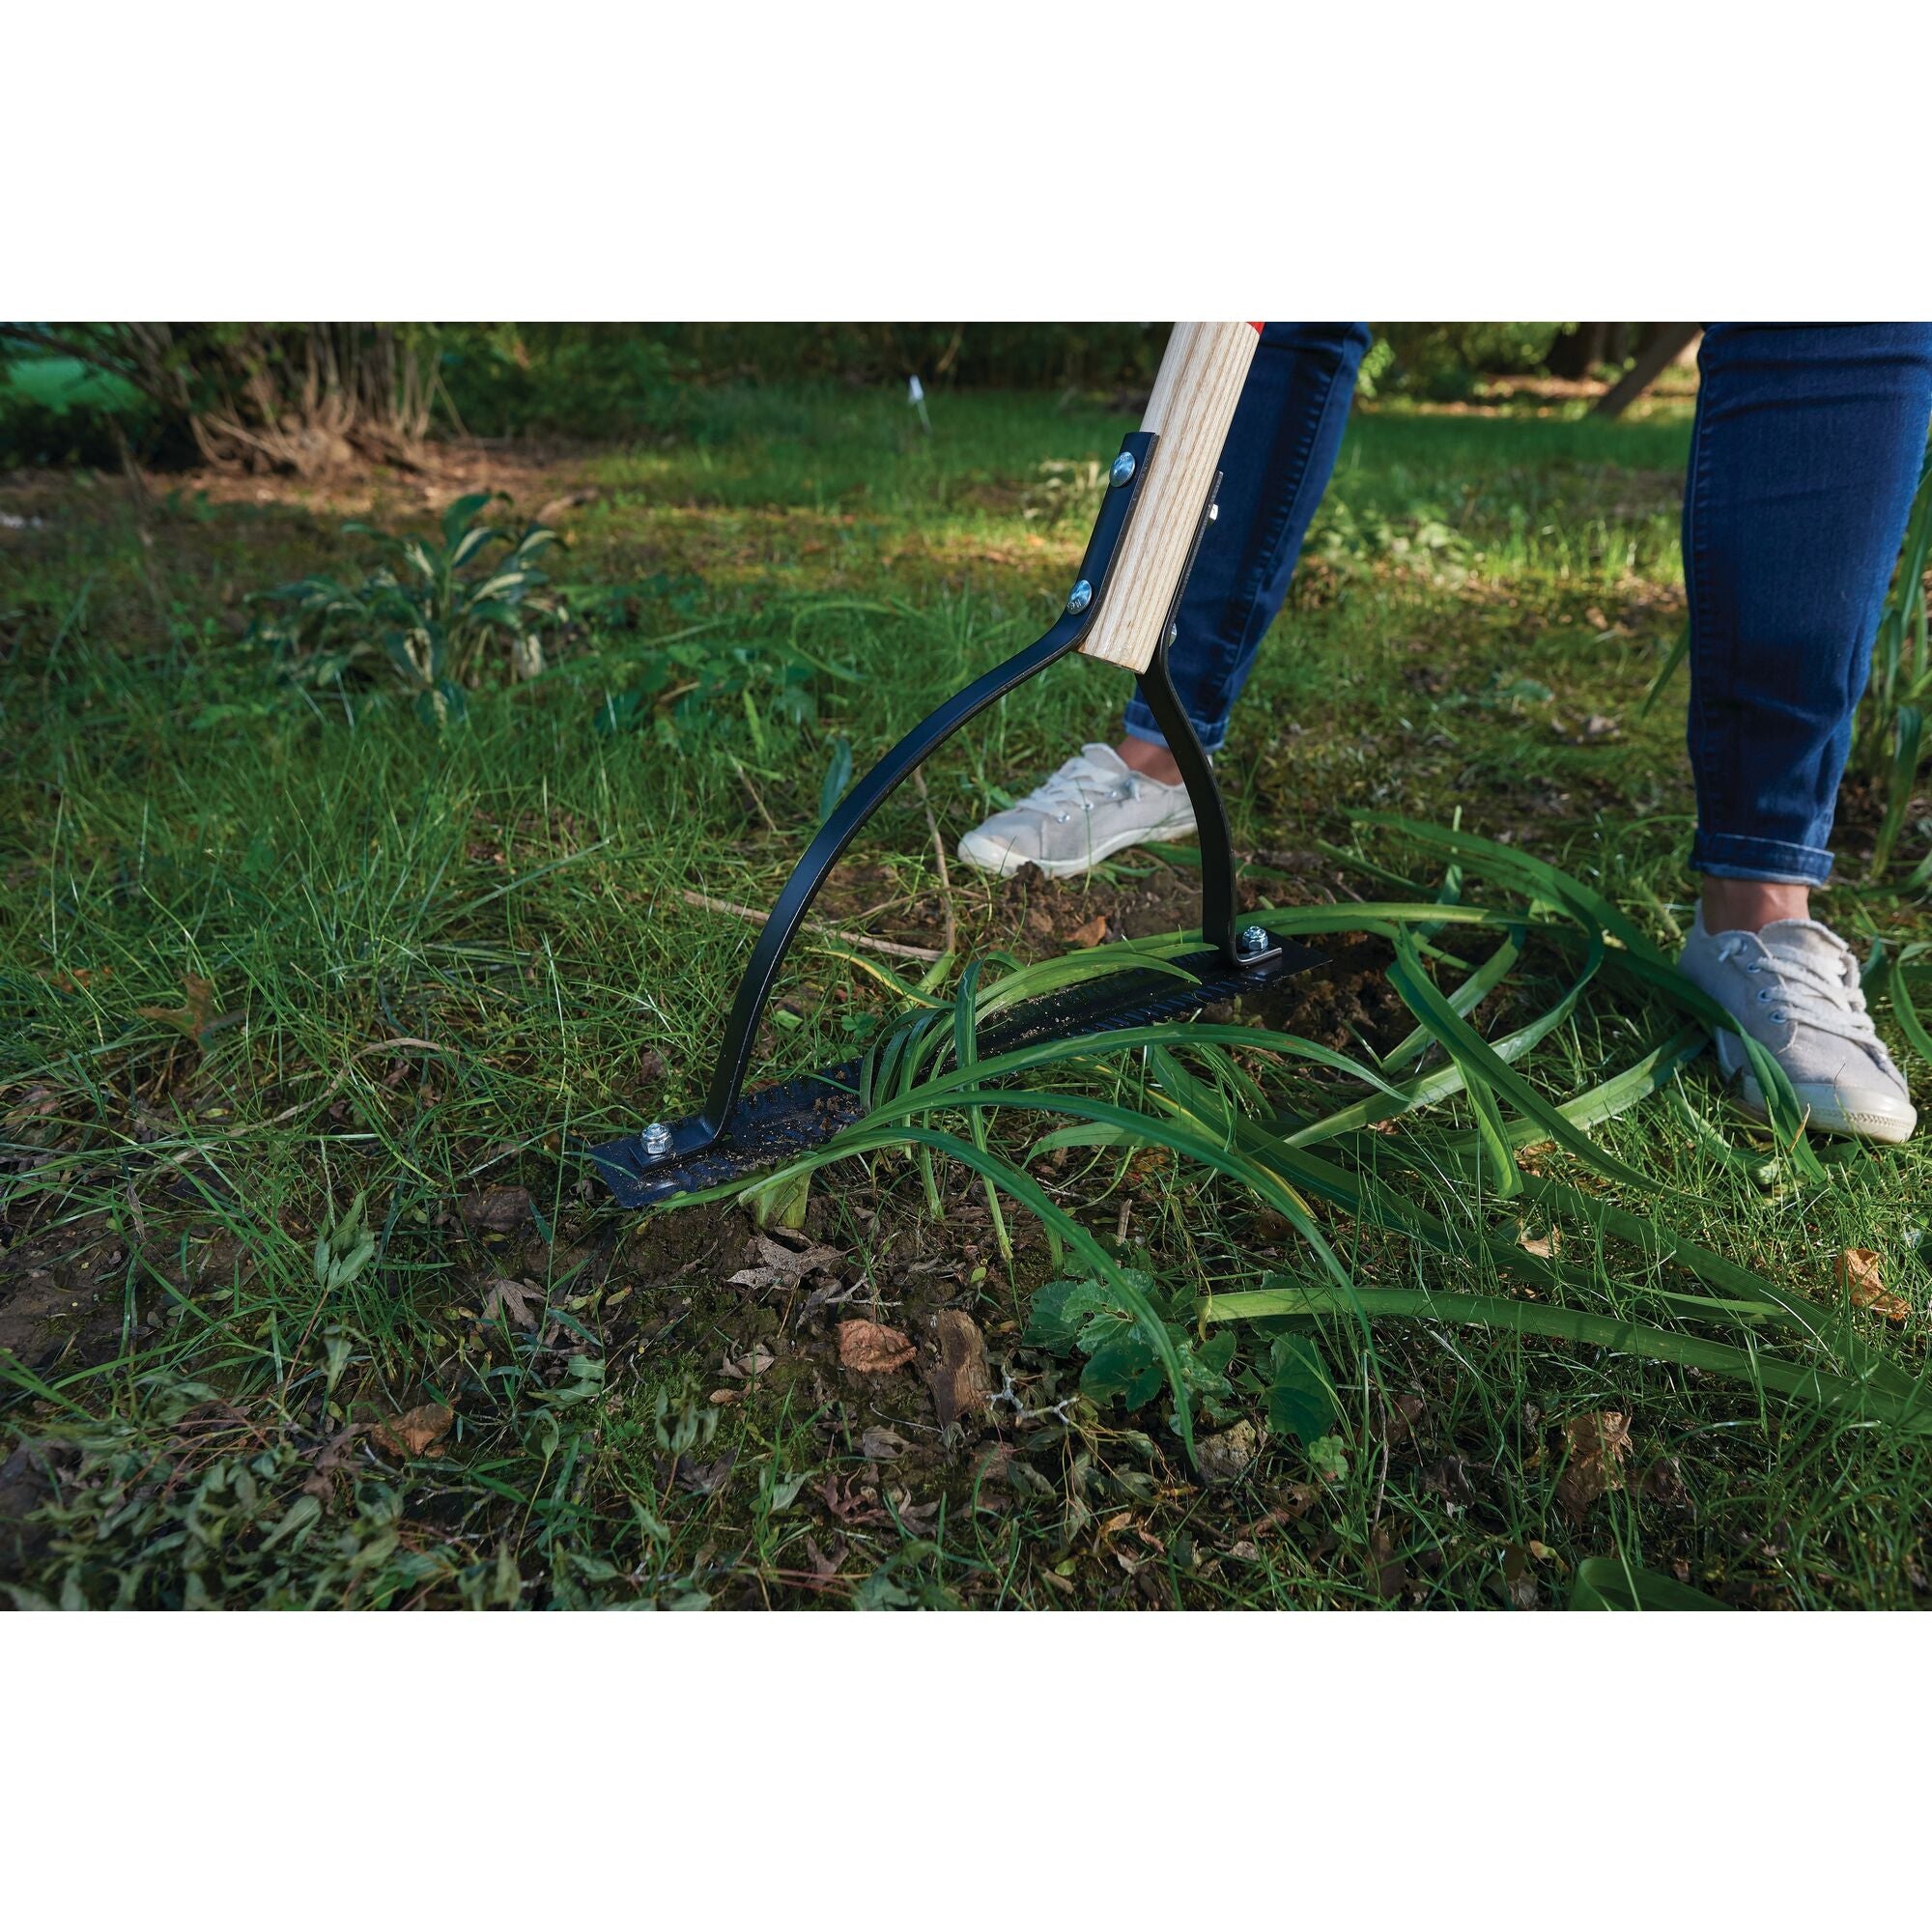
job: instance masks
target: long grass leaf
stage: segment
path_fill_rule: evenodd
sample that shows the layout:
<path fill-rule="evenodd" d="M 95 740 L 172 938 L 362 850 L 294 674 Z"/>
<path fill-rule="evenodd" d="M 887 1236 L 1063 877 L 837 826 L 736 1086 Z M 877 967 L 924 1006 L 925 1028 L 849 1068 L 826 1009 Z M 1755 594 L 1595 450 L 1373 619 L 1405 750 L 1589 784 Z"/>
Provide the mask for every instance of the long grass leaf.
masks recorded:
<path fill-rule="evenodd" d="M 1577 1342 L 1649 1359 L 1674 1362 L 1793 1397 L 1810 1399 L 1831 1412 L 1889 1423 L 1912 1435 L 1932 1434 L 1932 1393 L 1921 1390 L 1901 1393 L 1767 1355 L 1756 1350 L 1578 1310 L 1491 1295 L 1388 1289 L 1360 1294 L 1355 1298 L 1370 1320 L 1425 1319 Z M 1207 1297 L 1201 1312 L 1205 1322 L 1284 1316 L 1356 1313 L 1321 1284 L 1297 1284 Z"/>

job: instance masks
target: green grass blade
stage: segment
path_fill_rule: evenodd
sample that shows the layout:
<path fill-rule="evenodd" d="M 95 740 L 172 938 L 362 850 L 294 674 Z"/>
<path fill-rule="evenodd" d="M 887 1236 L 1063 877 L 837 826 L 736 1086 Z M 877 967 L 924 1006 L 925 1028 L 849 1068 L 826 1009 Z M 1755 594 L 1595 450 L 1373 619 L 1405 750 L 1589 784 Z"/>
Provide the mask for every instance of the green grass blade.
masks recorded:
<path fill-rule="evenodd" d="M 1693 1367 L 1794 1398 L 1812 1400 L 1832 1413 L 1889 1423 L 1913 1435 L 1932 1434 L 1932 1394 L 1918 1388 L 1905 1394 L 1799 1365 L 1759 1351 L 1577 1310 L 1500 1296 L 1387 1289 L 1354 1297 L 1370 1320 L 1432 1320 L 1586 1344 L 1620 1353 Z M 1355 1313 L 1322 1284 L 1298 1284 L 1207 1297 L 1200 1312 L 1205 1322 L 1286 1316 Z"/>

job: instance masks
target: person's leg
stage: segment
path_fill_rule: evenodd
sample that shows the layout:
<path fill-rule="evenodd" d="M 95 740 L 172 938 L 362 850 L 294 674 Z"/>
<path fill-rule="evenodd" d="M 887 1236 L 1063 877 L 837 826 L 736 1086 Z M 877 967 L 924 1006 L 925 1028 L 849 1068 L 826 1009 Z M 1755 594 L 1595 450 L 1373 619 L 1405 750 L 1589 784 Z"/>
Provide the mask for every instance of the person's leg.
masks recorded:
<path fill-rule="evenodd" d="M 1284 600 L 1299 547 L 1332 469 L 1369 332 L 1362 324 L 1272 324 L 1265 327 L 1222 453 L 1219 514 L 1205 535 L 1180 606 L 1170 667 L 1182 704 L 1209 752 L 1223 745 L 1229 709 L 1243 685 L 1262 639 Z M 1116 747 L 1090 742 L 1039 786 L 964 835 L 956 849 L 965 864 L 1005 875 L 1033 865 L 1050 877 L 1077 877 L 1113 853 L 1140 843 L 1191 837 L 1197 829 L 1191 802 L 1155 722 L 1136 693 L 1125 713 L 1125 738 Z"/>
<path fill-rule="evenodd" d="M 1923 458 L 1932 401 L 1932 324 L 1776 326 L 1712 324 L 1699 355 L 1701 382 L 1682 521 L 1690 627 L 1689 747 L 1698 810 L 1691 866 L 1706 876 L 1706 907 L 1730 930 L 1805 915 L 1808 889 L 1828 878 L 1833 809 L 1880 613 Z"/>
<path fill-rule="evenodd" d="M 1699 815 L 1690 865 L 1703 875 L 1701 902 L 1680 967 L 1779 1062 L 1816 1126 L 1892 1142 L 1907 1138 L 1917 1121 L 1904 1079 L 1878 1039 L 1863 1002 L 1857 958 L 1837 935 L 1810 917 L 1809 893 L 1829 877 L 1834 806 L 1881 608 L 1898 553 L 1932 418 L 1932 325 L 1711 326 L 1699 358 L 1702 377 L 1684 509 L 1685 574 L 1690 606 L 1691 689 L 1688 739 Z M 1765 1101 L 1736 1037 L 1719 1033 L 1719 1062 L 1747 1109 L 1762 1116 Z"/>
<path fill-rule="evenodd" d="M 1224 448 L 1217 519 L 1204 539 L 1179 610 L 1170 666 L 1179 695 L 1207 750 L 1216 752 L 1225 740 L 1230 710 L 1241 691 L 1261 643 L 1285 599 L 1300 546 L 1335 464 L 1361 360 L 1372 340 L 1366 324 L 1272 323 L 1265 326 Z M 1123 740 L 1116 750 L 1123 762 L 1166 784 L 1179 777 L 1151 714 L 1136 694 L 1125 709 Z"/>

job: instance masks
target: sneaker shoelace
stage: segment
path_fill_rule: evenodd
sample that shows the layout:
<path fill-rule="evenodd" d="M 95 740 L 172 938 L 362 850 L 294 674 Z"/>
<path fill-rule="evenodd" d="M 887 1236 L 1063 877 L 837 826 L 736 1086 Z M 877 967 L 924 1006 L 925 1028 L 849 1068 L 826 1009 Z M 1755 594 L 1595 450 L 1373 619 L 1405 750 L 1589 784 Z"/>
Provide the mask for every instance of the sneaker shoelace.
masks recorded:
<path fill-rule="evenodd" d="M 1744 970 L 1751 975 L 1771 970 L 1775 982 L 1759 991 L 1759 1002 L 1769 1005 L 1775 997 L 1780 1002 L 1771 1015 L 1776 1021 L 1795 1020 L 1875 1050 L 1883 1056 L 1885 1051 L 1876 1035 L 1855 966 L 1850 966 L 1849 952 L 1841 953 L 1834 973 L 1813 957 L 1774 948 L 1764 944 L 1764 957 L 1748 960 Z M 1728 961 L 1746 950 L 1746 935 L 1738 934 L 1719 942 L 1719 957 Z"/>
<path fill-rule="evenodd" d="M 1090 811 L 1098 804 L 1139 799 L 1141 780 L 1131 773 L 1123 780 L 1094 764 L 1083 754 L 1070 759 L 1019 803 L 1019 809 L 1049 812 L 1060 823 L 1068 823 L 1074 809 Z"/>

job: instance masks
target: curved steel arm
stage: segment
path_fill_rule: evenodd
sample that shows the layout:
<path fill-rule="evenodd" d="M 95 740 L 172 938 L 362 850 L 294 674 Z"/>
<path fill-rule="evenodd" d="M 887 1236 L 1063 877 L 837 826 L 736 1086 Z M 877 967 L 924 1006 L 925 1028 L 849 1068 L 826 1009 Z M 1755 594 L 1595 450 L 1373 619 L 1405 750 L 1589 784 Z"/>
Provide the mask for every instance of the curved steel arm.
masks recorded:
<path fill-rule="evenodd" d="M 1236 925 L 1237 910 L 1232 833 L 1223 797 L 1205 750 L 1172 682 L 1169 665 L 1169 635 L 1165 633 L 1147 669 L 1138 675 L 1139 690 L 1179 766 L 1196 816 L 1203 890 L 1202 938 L 1231 965 L 1250 964 L 1274 945 L 1243 947 Z"/>
<path fill-rule="evenodd" d="M 667 1145 L 650 1150 L 654 1158 L 685 1157 L 709 1146 L 726 1131 L 734 1114 L 761 1017 L 783 957 L 815 896 L 848 844 L 893 790 L 952 733 L 1009 691 L 1062 656 L 1076 649 L 1094 623 L 1106 597 L 1109 570 L 1139 496 L 1155 436 L 1138 431 L 1124 439 L 1122 450 L 1135 459 L 1129 478 L 1107 492 L 1078 577 L 1092 590 L 1078 610 L 1067 609 L 1050 631 L 1029 647 L 975 681 L 916 726 L 849 792 L 798 861 L 765 925 L 740 983 L 726 1025 L 705 1104 L 700 1112 L 669 1128 Z"/>

